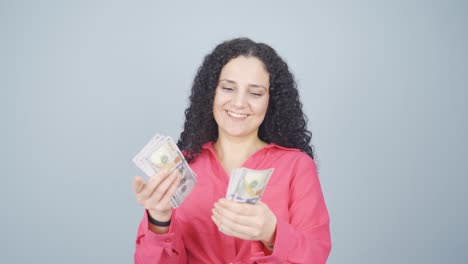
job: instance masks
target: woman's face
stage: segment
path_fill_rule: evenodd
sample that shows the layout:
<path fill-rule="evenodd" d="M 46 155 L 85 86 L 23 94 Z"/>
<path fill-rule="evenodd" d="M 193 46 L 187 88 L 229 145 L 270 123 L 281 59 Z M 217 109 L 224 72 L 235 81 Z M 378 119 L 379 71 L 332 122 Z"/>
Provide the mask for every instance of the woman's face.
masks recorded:
<path fill-rule="evenodd" d="M 255 57 L 249 57 L 241 56 L 231 60 L 222 68 L 215 94 L 213 106 L 213 114 L 218 126 L 219 137 L 227 136 L 236 137 L 245 137 L 258 136 L 258 130 L 265 117 L 269 100 L 269 75 L 261 61 Z"/>

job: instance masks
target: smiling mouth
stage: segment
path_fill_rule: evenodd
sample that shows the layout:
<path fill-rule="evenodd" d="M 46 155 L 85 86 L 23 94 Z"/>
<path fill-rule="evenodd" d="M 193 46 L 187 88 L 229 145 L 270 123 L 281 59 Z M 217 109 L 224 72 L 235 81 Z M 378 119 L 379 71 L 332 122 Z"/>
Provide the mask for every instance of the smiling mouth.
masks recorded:
<path fill-rule="evenodd" d="M 228 111 L 226 111 L 228 115 L 235 118 L 244 119 L 249 116 L 247 115 L 249 114 L 242 114 L 233 112 L 226 110 Z"/>

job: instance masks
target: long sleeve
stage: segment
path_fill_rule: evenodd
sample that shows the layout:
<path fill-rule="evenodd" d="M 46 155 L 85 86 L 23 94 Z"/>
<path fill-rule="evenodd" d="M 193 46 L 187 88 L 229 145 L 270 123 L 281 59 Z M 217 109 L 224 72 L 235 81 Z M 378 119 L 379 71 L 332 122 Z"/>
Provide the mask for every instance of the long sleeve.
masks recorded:
<path fill-rule="evenodd" d="M 290 183 L 288 207 L 289 207 L 289 217 L 277 217 L 277 223 L 276 236 L 273 253 L 267 256 L 258 253 L 264 245 L 259 242 L 255 242 L 252 246 L 252 256 L 251 260 L 255 263 L 297 263 L 320 264 L 325 263 L 329 255 L 331 248 L 331 243 L 329 225 L 329 215 L 325 204 L 314 161 L 308 157 L 301 157 L 294 165 L 294 172 Z"/>
<path fill-rule="evenodd" d="M 173 211 L 171 222 L 168 233 L 166 234 L 156 234 L 149 230 L 148 225 L 148 216 L 146 210 L 141 221 L 137 232 L 136 245 L 134 257 L 134 263 L 138 264 L 159 263 L 187 263 L 187 258 L 182 238 L 177 226 L 178 224 L 175 216 L 176 210 Z"/>
<path fill-rule="evenodd" d="M 190 165 L 197 175 L 197 184 L 182 205 L 173 211 L 168 234 L 158 235 L 148 229 L 147 213 L 145 213 L 139 226 L 136 240 L 135 263 L 141 264 L 146 263 L 198 264 L 215 263 L 292 263 L 323 264 L 327 260 L 331 246 L 328 215 L 314 162 L 309 156 L 299 150 L 286 148 L 271 144 L 260 151 L 244 163 L 244 167 L 260 170 L 275 168 L 261 199 L 277 217 L 277 224 L 274 248 L 270 255 L 261 242 L 238 239 L 221 233 L 210 218 L 213 205 L 220 197 L 224 197 L 229 183 L 229 177 L 216 158 L 212 143 L 205 145 L 202 152 Z"/>

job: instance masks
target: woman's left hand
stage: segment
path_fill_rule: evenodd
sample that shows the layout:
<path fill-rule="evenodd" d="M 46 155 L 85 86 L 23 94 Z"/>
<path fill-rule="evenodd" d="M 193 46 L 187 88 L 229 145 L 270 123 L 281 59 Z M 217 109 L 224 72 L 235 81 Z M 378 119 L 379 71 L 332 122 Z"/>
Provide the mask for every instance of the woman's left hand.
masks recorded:
<path fill-rule="evenodd" d="M 269 248 L 274 242 L 276 230 L 277 219 L 273 212 L 269 209 L 267 205 L 259 201 L 255 204 L 241 203 L 222 198 L 216 202 L 212 211 L 212 219 L 220 231 L 228 235 L 247 240 L 255 240 L 263 242 Z"/>

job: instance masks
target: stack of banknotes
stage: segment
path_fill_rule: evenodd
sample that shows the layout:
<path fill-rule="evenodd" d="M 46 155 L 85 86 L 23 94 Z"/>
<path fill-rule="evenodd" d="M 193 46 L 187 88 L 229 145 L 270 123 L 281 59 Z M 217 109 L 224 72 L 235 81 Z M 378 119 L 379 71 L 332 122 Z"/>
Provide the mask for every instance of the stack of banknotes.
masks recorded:
<path fill-rule="evenodd" d="M 272 173 L 273 173 L 274 169 L 259 170 L 255 170 L 242 167 L 243 168 L 236 168 L 231 172 L 230 179 L 227 191 L 226 198 L 234 201 L 247 203 L 254 204 L 259 200 L 263 193 L 266 187 Z"/>
<path fill-rule="evenodd" d="M 192 170 L 186 161 L 183 155 L 171 137 L 156 134 L 132 160 L 149 178 L 163 169 L 167 169 L 170 172 L 177 170 L 182 178 L 174 194 L 171 199 L 171 205 L 175 208 L 179 207 L 195 186 L 197 182 L 196 175 Z M 231 173 L 226 198 L 234 201 L 254 204 L 259 200 L 263 193 L 274 169 L 256 170 L 242 167 L 234 169 Z"/>
<path fill-rule="evenodd" d="M 174 170 L 178 170 L 181 178 L 180 182 L 174 194 L 171 199 L 171 205 L 175 208 L 179 207 L 195 186 L 197 181 L 196 179 L 196 175 L 190 168 L 183 155 L 171 137 L 156 134 L 150 141 L 133 159 L 133 161 L 146 175 L 150 177 L 161 170 L 166 168 L 170 173 Z"/>

